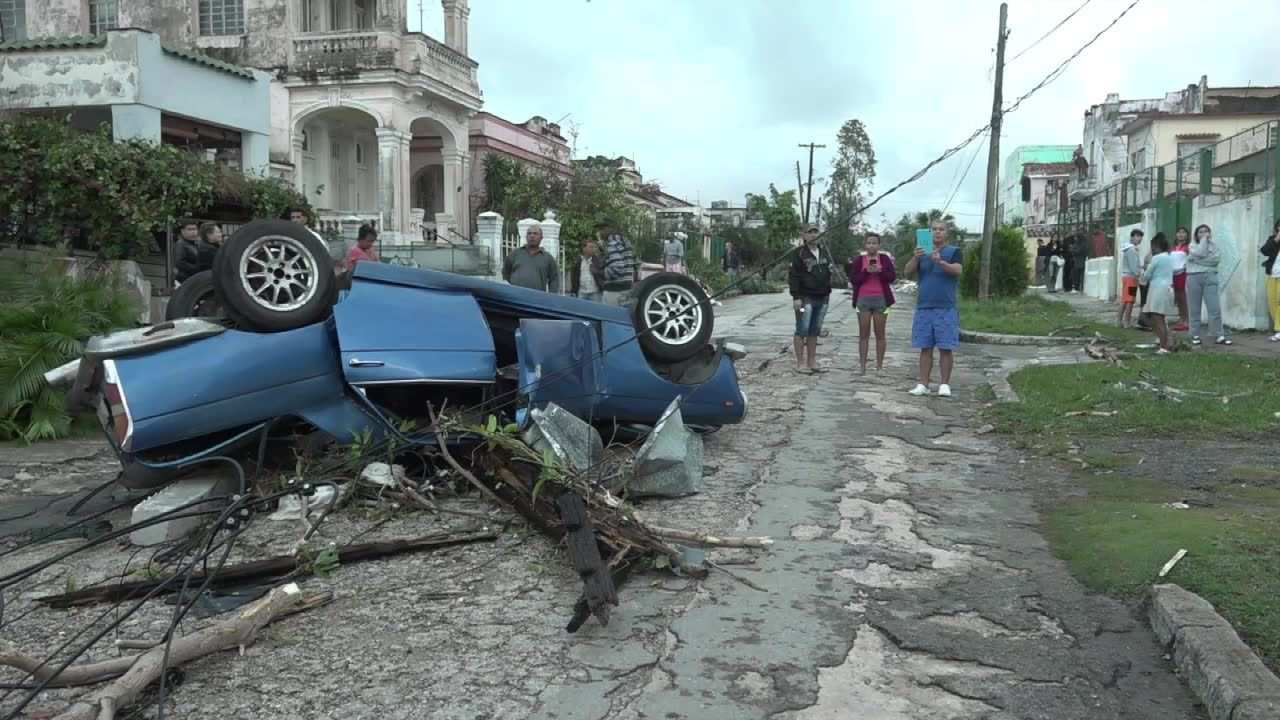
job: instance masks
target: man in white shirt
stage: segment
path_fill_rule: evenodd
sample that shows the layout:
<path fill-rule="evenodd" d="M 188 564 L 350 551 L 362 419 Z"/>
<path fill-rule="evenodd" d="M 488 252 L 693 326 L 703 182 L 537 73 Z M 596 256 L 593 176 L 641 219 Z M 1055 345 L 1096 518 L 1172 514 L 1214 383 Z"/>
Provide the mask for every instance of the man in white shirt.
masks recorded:
<path fill-rule="evenodd" d="M 680 273 L 683 272 L 685 249 L 683 241 L 684 233 L 676 232 L 672 238 L 665 243 L 664 250 L 664 266 L 667 271 Z"/>

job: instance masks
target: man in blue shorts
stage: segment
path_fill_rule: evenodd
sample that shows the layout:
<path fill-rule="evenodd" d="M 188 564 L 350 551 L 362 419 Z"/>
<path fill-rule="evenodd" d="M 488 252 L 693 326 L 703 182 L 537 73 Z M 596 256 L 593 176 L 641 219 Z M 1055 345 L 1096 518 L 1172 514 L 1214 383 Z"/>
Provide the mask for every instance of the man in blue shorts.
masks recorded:
<path fill-rule="evenodd" d="M 922 248 L 916 247 L 915 255 L 907 264 L 905 272 L 908 277 L 918 276 L 918 294 L 912 329 L 912 346 L 920 351 L 919 368 L 919 383 L 909 393 L 920 397 L 927 394 L 933 365 L 933 349 L 938 348 L 941 379 L 937 394 L 942 397 L 951 397 L 950 378 L 954 362 L 953 353 L 959 343 L 959 316 L 957 304 L 958 279 L 962 271 L 962 252 L 960 248 L 948 245 L 948 229 L 943 221 L 934 221 L 931 225 L 934 247 L 933 252 L 927 256 Z"/>

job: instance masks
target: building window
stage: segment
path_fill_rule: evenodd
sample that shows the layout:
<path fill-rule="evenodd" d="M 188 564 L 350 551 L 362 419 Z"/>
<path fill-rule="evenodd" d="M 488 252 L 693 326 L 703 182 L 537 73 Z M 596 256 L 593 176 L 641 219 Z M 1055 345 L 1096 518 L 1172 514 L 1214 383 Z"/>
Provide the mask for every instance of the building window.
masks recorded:
<path fill-rule="evenodd" d="M 25 0 L 0 0 L 0 41 L 7 42 L 26 39 L 25 14 Z"/>
<path fill-rule="evenodd" d="M 1202 149 L 1212 147 L 1215 143 L 1205 142 L 1179 142 L 1177 145 L 1177 152 L 1178 158 L 1183 159 L 1182 168 L 1184 172 L 1199 172 L 1199 154 Z"/>
<path fill-rule="evenodd" d="M 353 0 L 353 29 L 370 29 L 372 26 L 372 19 L 367 6 L 367 0 Z"/>
<path fill-rule="evenodd" d="M 363 145 L 359 143 L 355 144 L 355 160 L 358 165 L 364 165 L 363 150 Z"/>
<path fill-rule="evenodd" d="M 1132 172 L 1139 172 L 1147 168 L 1146 153 L 1146 148 L 1142 148 L 1131 154 L 1131 166 Z"/>
<path fill-rule="evenodd" d="M 100 35 L 118 27 L 118 13 L 116 0 L 88 0 L 89 31 L 90 35 Z"/>
<path fill-rule="evenodd" d="M 237 35 L 245 33 L 245 17 L 243 0 L 199 0 L 199 33 L 203 36 Z"/>
<path fill-rule="evenodd" d="M 309 136 L 307 131 L 303 130 L 301 133 L 301 150 L 305 153 L 309 151 Z"/>

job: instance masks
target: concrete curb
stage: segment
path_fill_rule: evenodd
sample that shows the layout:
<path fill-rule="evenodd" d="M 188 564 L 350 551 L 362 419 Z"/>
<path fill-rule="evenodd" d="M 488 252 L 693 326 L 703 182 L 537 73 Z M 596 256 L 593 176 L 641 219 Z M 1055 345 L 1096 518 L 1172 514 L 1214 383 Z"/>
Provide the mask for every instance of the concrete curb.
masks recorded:
<path fill-rule="evenodd" d="M 1154 585 L 1150 596 L 1149 617 L 1153 630 L 1164 645 L 1172 650 L 1174 660 L 1192 690 L 1203 702 L 1212 720 L 1273 720 L 1280 717 L 1280 681 L 1239 637 L 1232 627 L 1201 597 L 1173 584 Z"/>
<path fill-rule="evenodd" d="M 1000 334 L 965 330 L 961 328 L 960 335 L 960 341 L 985 344 L 1013 346 L 1052 346 L 1086 344 L 1093 338 L 1068 336 L 1044 336 Z"/>

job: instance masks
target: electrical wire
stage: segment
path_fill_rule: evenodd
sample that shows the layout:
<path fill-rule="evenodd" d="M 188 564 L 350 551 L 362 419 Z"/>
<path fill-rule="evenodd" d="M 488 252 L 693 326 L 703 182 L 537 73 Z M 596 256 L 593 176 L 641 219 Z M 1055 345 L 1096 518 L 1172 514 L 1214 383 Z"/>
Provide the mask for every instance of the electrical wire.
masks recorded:
<path fill-rule="evenodd" d="M 941 211 L 943 216 L 945 216 L 950 205 L 967 176 L 981 150 L 985 143 L 980 141 L 975 148 L 970 160 L 959 180 L 956 184 Z M 989 138 L 990 132 L 985 136 Z"/>
<path fill-rule="evenodd" d="M 1084 2 L 1047 32 L 1031 44 L 1005 63 L 1006 67 L 1013 62 L 1035 47 L 1041 42 L 1046 39 L 1087 6 L 1092 0 L 1084 0 Z"/>

